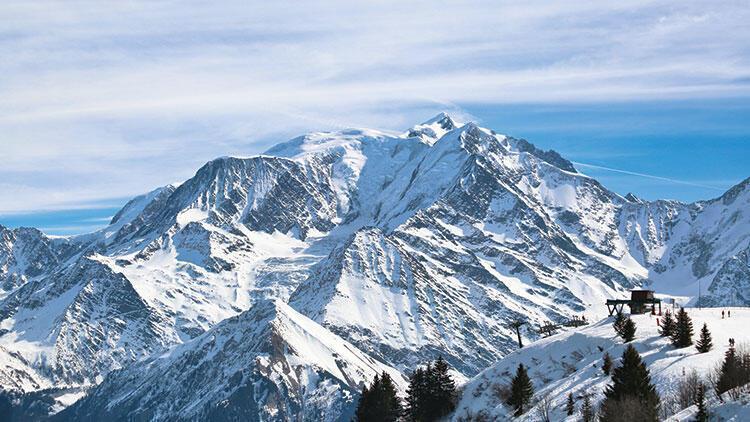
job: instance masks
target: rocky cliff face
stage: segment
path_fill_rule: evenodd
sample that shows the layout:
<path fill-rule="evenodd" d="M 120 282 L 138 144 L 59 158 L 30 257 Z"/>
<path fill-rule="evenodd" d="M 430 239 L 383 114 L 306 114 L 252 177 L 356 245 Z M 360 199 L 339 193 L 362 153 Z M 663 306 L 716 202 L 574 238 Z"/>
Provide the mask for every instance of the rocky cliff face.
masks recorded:
<path fill-rule="evenodd" d="M 63 248 L 57 246 L 53 240 L 47 238 L 42 232 L 35 229 L 29 228 L 8 229 L 0 225 L 0 296 L 4 296 L 24 284 L 31 279 L 37 278 L 54 270 L 63 258 Z"/>
<path fill-rule="evenodd" d="M 314 133 L 283 143 L 255 158 L 221 158 L 208 163 L 184 184 L 161 188 L 132 200 L 113 218 L 110 226 L 94 234 L 54 240 L 33 229 L 0 229 L 0 357 L 3 388 L 31 391 L 49 386 L 84 387 L 99 383 L 106 374 L 150 355 L 149 371 L 165 375 L 174 361 L 155 358 L 177 344 L 186 355 L 200 354 L 219 323 L 252 312 L 258 303 L 286 303 L 330 335 L 384 366 L 404 371 L 441 354 L 464 375 L 471 376 L 512 350 L 515 339 L 507 322 L 521 318 L 533 324 L 599 310 L 606 298 L 622 295 L 631 287 L 646 285 L 664 293 L 697 297 L 697 284 L 703 285 L 702 300 L 715 305 L 748 304 L 748 251 L 750 247 L 750 182 L 745 181 L 715 200 L 689 204 L 618 196 L 582 173 L 557 153 L 539 150 L 530 143 L 440 115 L 399 135 L 370 130 Z M 348 408 L 355 390 L 345 375 L 323 385 L 315 382 L 291 399 L 289 385 L 276 384 L 276 375 L 244 375 L 274 390 L 279 414 L 302 413 L 304 398 L 335 386 L 339 408 Z M 137 368 L 109 378 L 84 411 L 105 416 L 104 395 L 136 376 L 160 378 Z M 207 417 L 238 390 L 229 386 L 203 403 Z M 271 415 L 268 402 L 258 397 L 250 409 L 236 411 Z M 216 372 L 234 352 L 227 351 L 210 360 Z M 269 351 L 255 348 L 242 353 L 252 361 Z M 170 409 L 145 417 L 166 418 Z M 126 408 L 140 409 L 142 405 L 129 402 Z M 299 367 L 320 364 L 314 359 Z M 224 323 L 224 331 L 239 325 Z"/>

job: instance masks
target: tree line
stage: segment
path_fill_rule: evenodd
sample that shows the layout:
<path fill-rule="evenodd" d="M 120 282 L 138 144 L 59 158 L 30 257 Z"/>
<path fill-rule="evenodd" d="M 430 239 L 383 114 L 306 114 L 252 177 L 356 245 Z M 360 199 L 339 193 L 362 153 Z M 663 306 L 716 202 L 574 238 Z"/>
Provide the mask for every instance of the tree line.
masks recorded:
<path fill-rule="evenodd" d="M 391 377 L 385 372 L 375 378 L 370 386 L 363 389 L 355 415 L 357 420 L 361 422 L 387 422 L 400 421 L 429 422 L 436 421 L 451 413 L 456 406 L 457 394 L 455 383 L 449 373 L 449 364 L 441 356 L 434 362 L 428 363 L 426 367 L 416 369 L 411 376 L 404 404 L 398 396 L 396 388 Z"/>

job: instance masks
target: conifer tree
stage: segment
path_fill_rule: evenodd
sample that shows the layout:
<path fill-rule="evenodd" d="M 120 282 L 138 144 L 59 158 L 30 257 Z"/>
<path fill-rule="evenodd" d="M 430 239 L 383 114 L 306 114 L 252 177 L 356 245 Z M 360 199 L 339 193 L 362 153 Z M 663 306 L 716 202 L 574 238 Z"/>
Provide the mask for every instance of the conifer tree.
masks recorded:
<path fill-rule="evenodd" d="M 426 369 L 422 368 L 417 368 L 412 374 L 410 378 L 410 383 L 407 392 L 406 404 L 407 404 L 405 414 L 408 421 L 422 421 L 427 419 L 425 419 L 427 408 L 426 403 L 428 396 Z M 427 367 L 431 370 L 430 365 Z"/>
<path fill-rule="evenodd" d="M 618 336 L 622 336 L 622 332 L 625 321 L 625 317 L 623 313 L 622 312 L 618 312 L 615 317 L 615 319 L 613 323 L 613 327 L 615 331 Z"/>
<path fill-rule="evenodd" d="M 716 382 L 715 388 L 717 395 L 721 396 L 722 394 L 735 388 L 742 384 L 742 375 L 743 369 L 741 360 L 737 355 L 736 350 L 733 343 L 730 343 L 729 349 L 725 353 L 725 357 L 720 369 L 718 380 Z"/>
<path fill-rule="evenodd" d="M 572 416 L 574 414 L 575 410 L 575 402 L 574 397 L 572 392 L 570 392 L 567 399 L 566 408 L 566 413 L 568 416 Z"/>
<path fill-rule="evenodd" d="M 622 356 L 622 362 L 620 366 L 614 369 L 612 377 L 613 383 L 607 387 L 601 411 L 601 418 L 602 422 L 627 420 L 658 421 L 660 399 L 654 386 L 651 382 L 650 374 L 638 353 L 632 345 L 628 345 Z"/>
<path fill-rule="evenodd" d="M 357 420 L 361 422 L 378 422 L 382 421 L 393 422 L 397 421 L 402 412 L 401 402 L 397 395 L 395 384 L 389 374 L 383 372 L 381 376 L 376 375 L 371 386 L 363 389 L 355 415 Z"/>
<path fill-rule="evenodd" d="M 635 337 L 636 330 L 636 326 L 632 319 L 628 317 L 624 322 L 621 329 L 621 336 L 626 343 L 631 342 Z"/>
<path fill-rule="evenodd" d="M 523 364 L 519 364 L 516 374 L 512 380 L 511 385 L 511 394 L 507 402 L 514 410 L 514 415 L 519 416 L 525 412 L 530 407 L 530 403 L 534 393 L 533 386 L 529 377 L 526 369 Z"/>
<path fill-rule="evenodd" d="M 447 363 L 441 355 L 432 367 L 432 371 L 428 376 L 431 402 L 429 416 L 437 419 L 450 413 L 454 410 L 456 402 L 456 390 L 455 383 L 449 374 L 449 367 Z"/>
<path fill-rule="evenodd" d="M 692 345 L 693 325 L 691 320 L 684 308 L 680 308 L 680 311 L 677 313 L 674 332 L 671 337 L 673 345 L 678 348 L 683 348 Z"/>
<path fill-rule="evenodd" d="M 361 421 L 366 420 L 367 413 L 372 406 L 374 401 L 373 399 L 373 395 L 371 392 L 369 387 L 365 385 L 360 395 L 358 405 L 355 414 L 357 421 Z M 372 385 L 374 387 L 380 383 L 379 376 L 377 373 L 374 379 Z"/>
<path fill-rule="evenodd" d="M 696 349 L 701 353 L 705 353 L 711 350 L 713 346 L 712 343 L 712 339 L 711 334 L 708 329 L 705 322 L 700 332 L 700 337 L 696 344 Z"/>
<path fill-rule="evenodd" d="M 593 422 L 595 418 L 595 411 L 593 405 L 591 401 L 590 395 L 586 394 L 584 397 L 581 409 L 581 417 L 583 422 Z"/>
<path fill-rule="evenodd" d="M 675 321 L 671 313 L 668 309 L 663 315 L 660 324 L 661 328 L 660 333 L 662 337 L 669 337 L 671 338 L 674 332 L 675 328 Z"/>
<path fill-rule="evenodd" d="M 709 422 L 709 415 L 705 398 L 705 386 L 703 383 L 699 383 L 696 395 L 695 404 L 698 409 L 695 420 L 697 422 Z"/>
<path fill-rule="evenodd" d="M 605 375 L 609 376 L 611 373 L 611 371 L 613 363 L 610 354 L 606 351 L 603 357 L 603 359 L 602 368 Z"/>

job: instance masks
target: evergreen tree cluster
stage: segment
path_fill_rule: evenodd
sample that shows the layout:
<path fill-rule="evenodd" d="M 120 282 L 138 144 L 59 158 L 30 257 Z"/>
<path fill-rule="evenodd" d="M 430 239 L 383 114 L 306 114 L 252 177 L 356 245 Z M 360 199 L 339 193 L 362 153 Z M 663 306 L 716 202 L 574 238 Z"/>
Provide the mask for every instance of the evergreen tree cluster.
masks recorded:
<path fill-rule="evenodd" d="M 660 398 L 650 378 L 650 374 L 639 354 L 632 345 L 628 345 L 622 356 L 621 365 L 613 370 L 612 378 L 613 382 L 605 391 L 605 398 L 602 404 L 600 417 L 603 422 L 630 421 L 658 421 L 660 405 Z"/>
<path fill-rule="evenodd" d="M 415 370 L 410 379 L 410 384 L 407 393 L 405 419 L 411 421 L 428 422 L 437 420 L 453 411 L 455 407 L 457 395 L 455 384 L 448 372 L 449 366 L 441 356 L 434 364 L 430 363 L 426 367 Z"/>
<path fill-rule="evenodd" d="M 627 343 L 631 341 L 635 338 L 636 326 L 632 319 L 624 316 L 621 312 L 618 312 L 615 318 L 613 325 L 615 332 Z"/>
<path fill-rule="evenodd" d="M 361 394 L 358 406 L 355 415 L 358 422 L 394 422 L 398 420 L 402 413 L 402 409 L 401 402 L 397 395 L 397 391 L 392 379 L 385 371 L 380 376 L 376 375 L 372 383 L 369 387 L 365 386 Z"/>
<path fill-rule="evenodd" d="M 532 384 L 527 371 L 523 364 L 519 364 L 515 375 L 511 382 L 510 395 L 507 404 L 513 408 L 515 416 L 520 416 L 531 407 L 531 400 L 534 394 L 533 384 Z"/>
<path fill-rule="evenodd" d="M 680 307 L 680 311 L 677 313 L 675 323 L 674 329 L 671 336 L 672 343 L 675 347 L 680 348 L 688 347 L 693 344 L 692 338 L 693 334 L 693 327 L 692 320 L 684 309 Z"/>

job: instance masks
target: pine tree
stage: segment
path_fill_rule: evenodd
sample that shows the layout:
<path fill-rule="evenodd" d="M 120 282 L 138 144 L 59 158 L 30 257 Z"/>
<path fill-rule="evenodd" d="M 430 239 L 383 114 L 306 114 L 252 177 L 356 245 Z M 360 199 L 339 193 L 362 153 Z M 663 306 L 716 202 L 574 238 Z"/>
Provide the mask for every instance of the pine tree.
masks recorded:
<path fill-rule="evenodd" d="M 407 404 L 405 413 L 407 420 L 414 421 L 421 421 L 426 420 L 425 415 L 427 408 L 425 401 L 428 397 L 426 370 L 422 368 L 417 368 L 412 374 L 410 378 L 410 383 L 407 392 L 406 404 Z"/>
<path fill-rule="evenodd" d="M 681 308 L 676 317 L 675 328 L 671 337 L 673 345 L 678 348 L 683 348 L 692 345 L 693 325 L 691 320 L 684 308 Z"/>
<path fill-rule="evenodd" d="M 534 393 L 533 386 L 529 377 L 526 369 L 523 364 L 519 364 L 516 374 L 512 380 L 511 385 L 511 394 L 507 404 L 513 407 L 515 416 L 519 416 L 525 412 L 530 407 L 530 403 Z"/>
<path fill-rule="evenodd" d="M 586 394 L 583 401 L 581 409 L 581 417 L 583 422 L 593 422 L 595 418 L 595 411 L 591 401 L 590 395 Z"/>
<path fill-rule="evenodd" d="M 613 370 L 612 380 L 613 384 L 609 385 L 605 391 L 605 398 L 602 404 L 601 417 L 602 422 L 632 420 L 657 421 L 660 407 L 660 399 L 653 384 L 651 383 L 650 374 L 638 353 L 632 345 L 628 345 L 623 354 L 621 365 Z"/>
<path fill-rule="evenodd" d="M 696 344 L 696 349 L 701 353 L 705 353 L 711 350 L 713 346 L 712 343 L 711 333 L 709 331 L 705 322 L 700 333 L 700 337 Z"/>
<path fill-rule="evenodd" d="M 603 359 L 602 367 L 604 374 L 608 376 L 610 375 L 613 363 L 611 357 L 608 352 L 605 352 Z"/>
<path fill-rule="evenodd" d="M 385 371 L 380 376 L 376 375 L 371 386 L 363 389 L 355 415 L 357 420 L 361 422 L 377 422 L 384 421 L 393 422 L 397 421 L 402 412 L 401 402 L 397 395 L 396 388 L 391 377 Z"/>
<path fill-rule="evenodd" d="M 371 408 L 373 407 L 374 399 L 373 395 L 367 385 L 365 385 L 360 395 L 358 405 L 355 414 L 357 421 L 362 421 L 367 420 Z M 372 384 L 374 388 L 379 382 L 379 375 L 376 374 Z"/>
<path fill-rule="evenodd" d="M 733 343 L 730 343 L 729 349 L 725 353 L 725 357 L 720 369 L 719 376 L 715 386 L 716 393 L 720 396 L 724 393 L 733 389 L 742 384 L 743 370 L 742 360 L 738 357 Z"/>
<path fill-rule="evenodd" d="M 401 401 L 397 394 L 397 389 L 395 384 L 389 374 L 383 372 L 381 376 L 381 385 L 380 389 L 381 393 L 383 410 L 383 416 L 382 421 L 397 421 L 403 412 Z"/>
<path fill-rule="evenodd" d="M 566 408 L 566 414 L 569 416 L 573 415 L 575 411 L 575 402 L 574 397 L 572 392 L 570 392 L 567 399 Z"/>
<path fill-rule="evenodd" d="M 455 383 L 449 374 L 449 367 L 446 361 L 441 357 L 432 366 L 432 371 L 428 377 L 430 386 L 429 389 L 431 393 L 430 401 L 432 402 L 429 414 L 430 418 L 438 419 L 452 412 L 455 408 L 457 392 L 456 391 Z"/>
<path fill-rule="evenodd" d="M 622 312 L 618 312 L 615 317 L 615 319 L 613 323 L 613 327 L 615 332 L 617 335 L 622 337 L 622 333 L 623 327 L 625 323 L 625 317 L 623 313 Z"/>
<path fill-rule="evenodd" d="M 696 395 L 695 404 L 699 410 L 696 415 L 695 422 L 709 422 L 709 416 L 706 402 L 705 401 L 705 387 L 703 383 L 699 383 Z"/>
<path fill-rule="evenodd" d="M 674 332 L 675 328 L 675 321 L 673 317 L 671 311 L 667 310 L 662 317 L 660 323 L 661 329 L 660 334 L 664 337 L 669 337 L 671 338 Z"/>
<path fill-rule="evenodd" d="M 632 341 L 635 337 L 636 330 L 636 326 L 632 319 L 628 317 L 624 322 L 621 329 L 621 336 L 626 343 Z"/>

